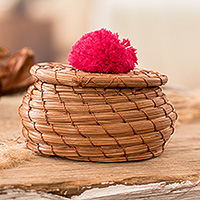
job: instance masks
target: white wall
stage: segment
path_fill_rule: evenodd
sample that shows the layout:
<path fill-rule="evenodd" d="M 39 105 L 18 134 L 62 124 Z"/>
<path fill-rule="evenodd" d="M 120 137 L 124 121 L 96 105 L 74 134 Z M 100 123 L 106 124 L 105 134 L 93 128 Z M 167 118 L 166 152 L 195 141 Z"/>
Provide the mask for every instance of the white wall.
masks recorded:
<path fill-rule="evenodd" d="M 188 0 L 122 0 L 96 0 L 96 7 L 94 7 L 90 23 L 90 29 L 95 29 L 104 26 L 114 31 L 118 31 L 122 37 L 127 37 L 131 39 L 133 45 L 138 49 L 139 67 L 150 68 L 167 74 L 170 79 L 170 84 L 191 87 L 200 87 L 200 5 L 200 1 Z"/>
<path fill-rule="evenodd" d="M 32 44 L 36 51 L 36 58 L 42 57 L 49 59 L 66 62 L 68 54 L 73 43 L 83 34 L 92 30 L 106 27 L 114 32 L 118 31 L 121 37 L 126 37 L 130 38 L 134 47 L 138 49 L 139 67 L 149 68 L 159 71 L 168 75 L 170 80 L 170 85 L 179 85 L 185 87 L 200 87 L 200 55 L 200 0 L 24 0 L 26 9 L 27 16 L 35 23 L 49 22 L 51 26 L 50 41 L 50 47 L 46 46 L 46 49 L 52 48 L 45 55 L 41 47 L 32 40 L 41 41 L 40 34 L 35 33 L 33 37 L 26 34 L 27 30 L 22 31 L 24 36 L 20 39 L 26 38 L 26 42 L 20 41 L 21 46 L 30 43 L 27 41 L 32 41 Z M 4 0 L 0 0 L 0 23 L 10 16 L 14 6 L 20 0 L 14 0 L 10 1 Z M 9 32 L 9 37 L 4 37 L 4 31 L 0 28 L 0 45 L 6 43 L 10 46 L 13 44 L 9 38 L 10 37 L 15 42 L 16 34 L 20 35 L 19 30 Z M 43 45 L 44 46 L 49 41 L 46 41 Z M 6 42 L 1 40 L 5 38 Z"/>

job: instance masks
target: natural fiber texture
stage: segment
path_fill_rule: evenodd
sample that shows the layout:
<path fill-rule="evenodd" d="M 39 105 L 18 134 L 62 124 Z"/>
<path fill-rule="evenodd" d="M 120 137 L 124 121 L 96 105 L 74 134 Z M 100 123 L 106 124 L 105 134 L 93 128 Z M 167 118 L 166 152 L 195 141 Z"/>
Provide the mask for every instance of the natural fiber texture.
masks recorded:
<path fill-rule="evenodd" d="M 174 123 L 177 118 L 176 112 L 173 107 L 169 102 L 159 86 L 167 82 L 167 77 L 151 71 L 143 70 L 138 70 L 125 74 L 113 75 L 115 74 L 99 74 L 87 73 L 76 70 L 70 66 L 57 63 L 45 63 L 32 66 L 31 72 L 37 79 L 35 83 L 28 90 L 19 109 L 19 114 L 21 118 L 23 127 L 23 134 L 26 139 L 28 148 L 40 153 L 50 155 L 55 155 L 71 159 L 78 160 L 105 162 L 118 162 L 148 159 L 159 155 L 163 152 L 164 148 L 174 131 Z"/>
<path fill-rule="evenodd" d="M 32 153 L 25 148 L 23 143 L 21 144 L 17 143 L 17 141 L 11 141 L 13 142 L 8 142 L 0 145 L 0 169 L 4 169 L 9 168 L 16 166 L 21 163 L 25 161 L 26 160 L 30 160 Z"/>
<path fill-rule="evenodd" d="M 31 73 L 35 78 L 47 83 L 77 87 L 84 87 L 118 88 L 131 88 L 135 87 L 139 88 L 150 87 L 160 86 L 166 84 L 168 80 L 167 76 L 152 71 L 135 69 L 127 74 L 113 74 L 93 73 L 85 72 L 73 69 L 75 68 L 66 64 L 56 63 L 42 63 L 34 65 L 31 69 Z"/>

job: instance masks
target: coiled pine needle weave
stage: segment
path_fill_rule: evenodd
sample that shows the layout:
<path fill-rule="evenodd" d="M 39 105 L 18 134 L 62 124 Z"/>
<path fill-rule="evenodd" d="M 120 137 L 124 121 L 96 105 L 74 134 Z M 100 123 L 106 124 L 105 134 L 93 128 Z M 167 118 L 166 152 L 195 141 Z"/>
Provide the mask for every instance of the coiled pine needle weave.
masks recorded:
<path fill-rule="evenodd" d="M 174 132 L 174 124 L 177 118 L 177 115 L 173 106 L 162 91 L 161 86 L 167 83 L 168 77 L 152 71 L 135 69 L 127 74 L 110 74 L 90 73 L 77 70 L 67 64 L 55 63 L 41 63 L 34 65 L 31 69 L 31 73 L 36 79 L 35 83 L 29 88 L 25 96 L 19 109 L 19 113 L 23 127 L 23 134 L 26 139 L 27 147 L 32 150 L 41 154 L 59 156 L 74 160 L 101 162 L 113 162 L 134 161 L 152 158 L 160 155 L 164 150 L 166 144 Z"/>

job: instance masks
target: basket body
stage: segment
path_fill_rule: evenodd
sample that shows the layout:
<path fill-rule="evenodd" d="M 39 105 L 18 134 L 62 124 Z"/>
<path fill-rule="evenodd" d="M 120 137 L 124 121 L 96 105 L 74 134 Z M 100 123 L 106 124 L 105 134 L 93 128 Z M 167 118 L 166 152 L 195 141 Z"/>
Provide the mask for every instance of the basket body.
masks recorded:
<path fill-rule="evenodd" d="M 163 151 L 166 144 L 174 132 L 174 124 L 177 118 L 177 114 L 160 87 L 160 85 L 164 84 L 167 80 L 166 76 L 159 75 L 158 73 L 151 75 L 145 71 L 134 72 L 135 74 L 128 77 L 112 75 L 105 79 L 104 75 L 92 74 L 80 75 L 79 72 L 68 66 L 62 65 L 58 63 L 47 63 L 38 65 L 32 67 L 31 74 L 37 78 L 34 85 L 30 86 L 25 96 L 19 109 L 19 113 L 23 127 L 23 134 L 26 139 L 27 147 L 41 154 L 61 156 L 69 159 L 78 160 L 100 162 L 116 162 L 131 161 L 147 159 L 160 155 Z M 136 82 L 128 80 L 138 78 Z M 152 78 L 156 79 L 154 82 Z"/>

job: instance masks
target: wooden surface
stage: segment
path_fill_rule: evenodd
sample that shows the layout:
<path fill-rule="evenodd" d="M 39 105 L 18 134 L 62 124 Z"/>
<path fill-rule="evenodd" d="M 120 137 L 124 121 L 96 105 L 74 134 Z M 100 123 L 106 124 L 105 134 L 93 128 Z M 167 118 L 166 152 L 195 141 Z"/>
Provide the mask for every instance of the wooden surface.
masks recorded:
<path fill-rule="evenodd" d="M 67 199 L 61 196 L 56 195 L 43 192 L 39 191 L 31 190 L 22 190 L 24 189 L 15 188 L 12 186 L 7 186 L 9 187 L 0 188 L 0 199 L 3 200 L 9 200 L 13 199 L 18 200 L 58 200 Z"/>
<path fill-rule="evenodd" d="M 196 121 L 189 124 L 180 124 L 177 128 L 175 134 L 162 155 L 156 158 L 144 161 L 124 163 L 100 163 L 78 162 L 55 157 L 48 157 L 33 155 L 30 161 L 26 161 L 16 167 L 8 169 L 0 170 L 0 188 L 4 188 L 6 186 L 14 186 L 15 188 L 28 189 L 33 189 L 65 196 L 66 197 L 70 197 L 74 195 L 78 195 L 92 188 L 109 188 L 109 186 L 123 185 L 127 186 L 140 185 L 145 185 L 151 183 L 159 183 L 164 182 L 165 185 L 169 184 L 178 183 L 185 181 L 191 181 L 191 185 L 187 186 L 189 192 L 193 190 L 190 188 L 196 188 L 195 193 L 191 194 L 196 196 L 200 195 L 197 182 L 200 176 L 200 121 Z M 11 97 L 3 97 L 0 101 L 0 140 L 3 141 L 13 139 L 21 134 L 21 127 L 19 119 L 17 115 L 17 108 L 20 103 L 22 96 L 13 96 Z M 141 192 L 137 199 L 148 199 Z M 110 199 L 105 197 L 104 197 L 98 199 Z M 186 199 L 183 194 L 181 199 Z M 157 186 L 151 186 L 156 190 Z M 182 189 L 178 192 L 181 194 Z M 132 193 L 130 191 L 127 195 Z"/>

